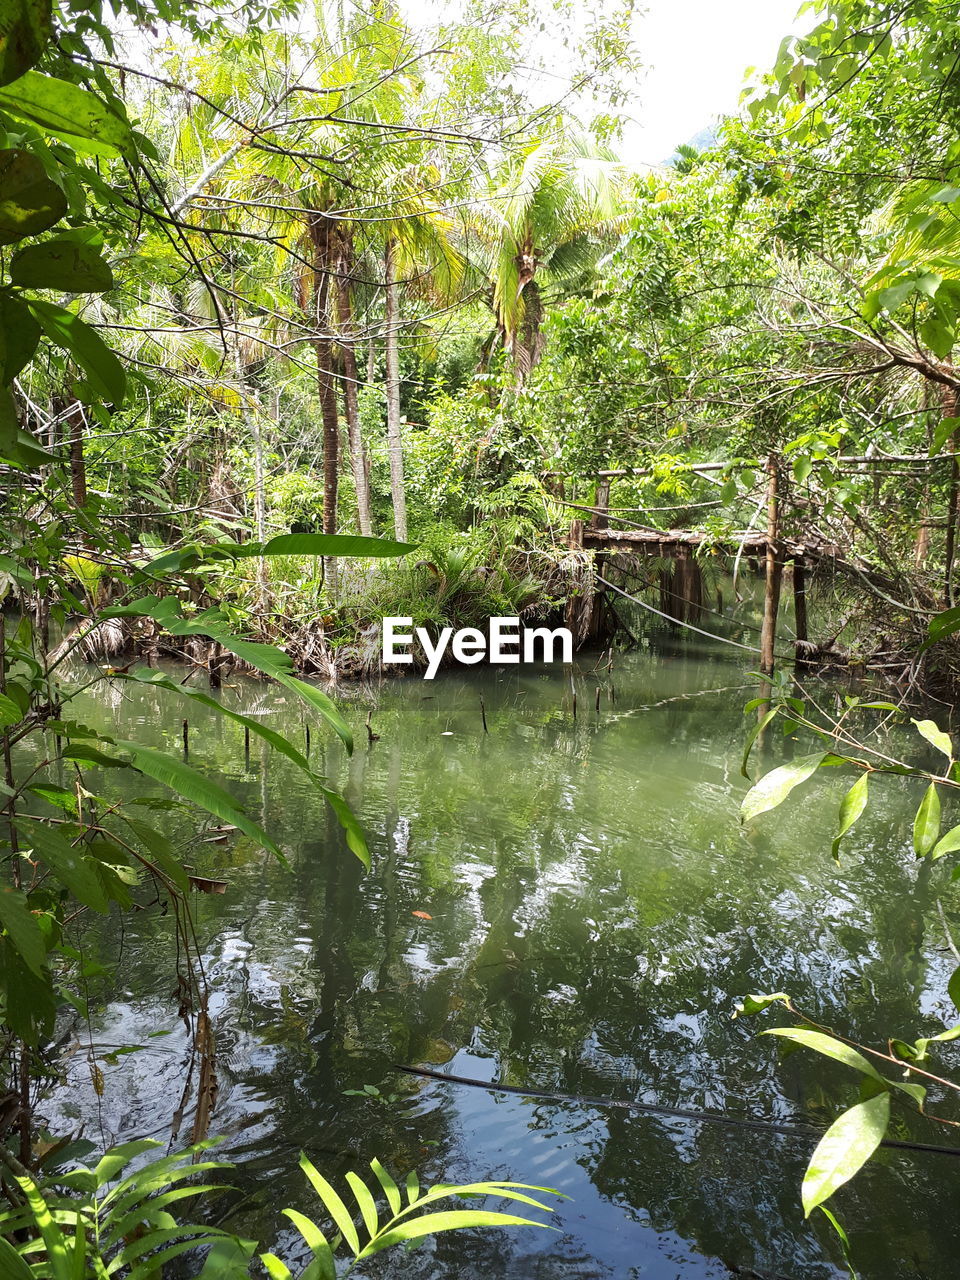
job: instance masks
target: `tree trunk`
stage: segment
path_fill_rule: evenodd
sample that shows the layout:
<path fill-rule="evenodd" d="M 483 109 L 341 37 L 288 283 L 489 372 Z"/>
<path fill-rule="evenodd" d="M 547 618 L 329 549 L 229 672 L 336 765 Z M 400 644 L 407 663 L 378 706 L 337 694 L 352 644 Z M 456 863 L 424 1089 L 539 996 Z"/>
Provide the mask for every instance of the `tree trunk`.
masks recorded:
<path fill-rule="evenodd" d="M 946 608 L 952 607 L 954 596 L 953 585 L 955 550 L 958 512 L 958 483 L 960 483 L 960 469 L 957 457 L 957 432 L 950 435 L 948 443 L 949 452 L 953 455 L 950 468 L 947 518 L 946 523 L 944 601 Z M 957 416 L 957 393 L 951 388 L 944 386 L 941 390 L 943 414 L 945 418 Z"/>
<path fill-rule="evenodd" d="M 368 478 L 361 432 L 358 402 L 358 374 L 352 312 L 352 284 L 353 254 L 352 239 L 348 231 L 341 238 L 340 271 L 337 290 L 337 322 L 343 365 L 343 395 L 345 416 L 347 423 L 348 454 L 356 492 L 360 533 L 365 536 L 372 536 L 372 526 Z"/>
<path fill-rule="evenodd" d="M 779 554 L 778 459 L 771 453 L 767 462 L 768 487 L 767 494 L 767 542 L 764 607 L 760 645 L 761 649 L 760 670 L 765 675 L 770 675 L 774 671 L 776 628 L 780 589 L 781 564 Z"/>
<path fill-rule="evenodd" d="M 316 331 L 314 342 L 317 364 L 318 388 L 322 420 L 324 497 L 323 502 L 323 532 L 331 536 L 337 532 L 337 514 L 339 447 L 339 428 L 331 330 L 330 299 L 331 269 L 335 262 L 334 245 L 335 227 L 332 221 L 319 214 L 312 216 L 309 226 L 314 251 L 314 314 L 312 318 Z M 332 595 L 336 597 L 336 558 L 326 557 L 324 561 L 325 579 Z"/>
<path fill-rule="evenodd" d="M 394 273 L 395 243 L 392 237 L 387 238 L 384 259 L 385 273 L 386 329 L 385 342 L 388 452 L 390 468 L 391 491 L 394 515 L 395 536 L 400 542 L 407 539 L 407 524 L 400 417 L 400 393 L 397 319 L 397 289 Z"/>
<path fill-rule="evenodd" d="M 69 438 L 69 451 L 72 493 L 75 505 L 79 508 L 85 507 L 87 499 L 86 470 L 84 450 L 84 413 L 80 402 L 74 399 L 68 407 L 67 425 Z"/>

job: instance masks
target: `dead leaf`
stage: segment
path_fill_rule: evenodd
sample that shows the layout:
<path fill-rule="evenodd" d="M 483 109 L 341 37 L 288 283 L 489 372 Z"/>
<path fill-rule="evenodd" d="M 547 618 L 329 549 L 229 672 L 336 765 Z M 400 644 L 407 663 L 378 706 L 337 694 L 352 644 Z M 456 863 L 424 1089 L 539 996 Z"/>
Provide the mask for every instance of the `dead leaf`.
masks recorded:
<path fill-rule="evenodd" d="M 193 875 L 189 875 L 189 881 L 191 888 L 203 893 L 212 894 L 225 894 L 229 882 L 223 880 L 219 880 Z"/>

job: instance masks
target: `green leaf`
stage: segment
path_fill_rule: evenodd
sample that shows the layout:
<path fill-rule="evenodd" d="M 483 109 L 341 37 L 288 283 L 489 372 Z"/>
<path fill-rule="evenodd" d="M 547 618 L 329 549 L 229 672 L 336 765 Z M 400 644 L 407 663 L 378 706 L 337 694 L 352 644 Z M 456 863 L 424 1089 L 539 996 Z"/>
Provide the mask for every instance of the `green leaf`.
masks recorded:
<path fill-rule="evenodd" d="M 205 544 L 195 542 L 181 549 L 166 553 L 145 566 L 145 572 L 157 575 L 194 569 L 208 563 L 265 556 L 298 556 L 385 558 L 399 557 L 414 549 L 414 545 L 383 539 L 350 535 L 300 534 L 284 534 L 263 542 L 228 542 Z"/>
<path fill-rule="evenodd" d="M 942 612 L 934 617 L 928 625 L 928 639 L 921 648 L 921 652 L 934 643 L 960 630 L 960 605 Z"/>
<path fill-rule="evenodd" d="M 814 1050 L 856 1070 L 874 1080 L 889 1084 L 864 1056 L 850 1046 L 826 1034 L 804 1028 L 788 1028 L 765 1029 L 761 1034 L 775 1036 Z"/>
<path fill-rule="evenodd" d="M 353 535 L 297 534 L 292 533 L 277 536 L 267 541 L 259 551 L 245 550 L 243 554 L 274 556 L 303 556 L 381 558 L 392 558 L 402 556 L 415 549 L 415 545 L 393 540 Z"/>
<path fill-rule="evenodd" d="M 775 1003 L 783 1003 L 789 1006 L 791 998 L 785 993 L 779 992 L 765 995 L 750 995 L 743 998 L 736 1006 L 733 1018 L 740 1016 L 750 1016 L 763 1011 Z"/>
<path fill-rule="evenodd" d="M 781 707 L 777 705 L 769 709 L 757 722 L 751 729 L 746 738 L 741 765 L 741 775 L 749 780 L 749 774 L 747 770 L 748 761 L 755 741 L 762 732 L 780 712 Z M 765 699 L 754 700 L 757 706 L 763 705 L 769 700 Z M 755 708 L 753 703 L 747 705 L 747 712 Z"/>
<path fill-rule="evenodd" d="M 7 1280 L 34 1280 L 34 1275 L 24 1260 L 2 1235 L 0 1238 L 0 1271 Z"/>
<path fill-rule="evenodd" d="M 343 1201 L 333 1187 L 318 1171 L 305 1153 L 301 1152 L 299 1164 L 348 1245 L 356 1256 L 359 1252 L 359 1237 L 351 1215 Z"/>
<path fill-rule="evenodd" d="M 855 1175 L 876 1151 L 885 1134 L 889 1122 L 890 1098 L 888 1092 L 882 1092 L 844 1112 L 830 1127 L 818 1144 L 809 1162 L 802 1184 L 802 1198 L 805 1215 L 831 1197 L 837 1189 Z"/>
<path fill-rule="evenodd" d="M 10 244 L 45 230 L 65 216 L 68 206 L 65 194 L 47 175 L 40 161 L 28 152 L 11 149 L 0 149 L 0 244 Z"/>
<path fill-rule="evenodd" d="M 858 778 L 844 797 L 840 807 L 839 818 L 839 831 L 832 844 L 832 855 L 839 862 L 839 849 L 841 840 L 863 813 L 868 803 L 868 791 L 869 773 L 864 773 Z"/>
<path fill-rule="evenodd" d="M 103 341 L 94 329 L 87 325 L 73 312 L 45 301 L 30 299 L 30 309 L 46 335 L 56 345 L 67 351 L 81 368 L 94 391 L 105 400 L 120 404 L 125 395 L 126 377 L 123 367 L 116 355 Z"/>
<path fill-rule="evenodd" d="M 53 1280 L 73 1280 L 73 1270 L 71 1256 L 64 1237 L 52 1215 L 37 1184 L 29 1176 L 17 1176 L 16 1181 L 24 1193 L 36 1226 L 40 1231 L 47 1257 L 46 1263 Z"/>
<path fill-rule="evenodd" d="M 315 776 L 307 758 L 282 735 L 266 726 L 255 717 L 249 717 L 232 710 L 200 690 L 176 682 L 155 669 L 141 667 L 119 677 L 133 682 L 159 687 L 205 706 L 242 726 L 265 741 L 315 780 Z"/>
<path fill-rule="evenodd" d="M 931 852 L 931 858 L 937 859 L 947 854 L 960 850 L 960 826 L 956 826 L 943 835 L 934 846 Z"/>
<path fill-rule="evenodd" d="M 916 813 L 913 831 L 913 847 L 918 856 L 923 856 L 931 852 L 937 844 L 941 821 L 941 806 L 936 784 L 932 782 L 927 789 Z"/>
<path fill-rule="evenodd" d="M 939 751 L 946 756 L 949 762 L 953 760 L 953 749 L 951 740 L 948 734 L 939 729 L 935 722 L 931 720 L 924 720 L 920 721 L 913 719 L 912 721 L 919 733 Z"/>
<path fill-rule="evenodd" d="M 288 1208 L 282 1211 L 298 1229 L 311 1250 L 317 1265 L 317 1274 L 320 1280 L 336 1280 L 336 1266 L 333 1252 L 323 1233 L 317 1225 L 305 1215 L 295 1210 Z"/>
<path fill-rule="evenodd" d="M 929 451 L 929 457 L 939 454 L 947 440 L 954 436 L 960 426 L 960 417 L 944 417 L 939 420 L 934 431 Z"/>
<path fill-rule="evenodd" d="M 3 694 L 0 694 L 0 728 L 4 729 L 17 724 L 24 718 L 19 708 L 10 698 Z"/>
<path fill-rule="evenodd" d="M 958 967 L 951 976 L 948 983 L 948 994 L 958 1011 L 960 1011 L 960 967 Z"/>
<path fill-rule="evenodd" d="M 10 278 L 17 286 L 46 289 L 60 289 L 70 292 L 103 292 L 113 287 L 113 274 L 108 263 L 94 247 L 63 239 L 50 239 L 38 244 L 28 246 L 15 253 L 10 264 Z"/>
<path fill-rule="evenodd" d="M 70 82 L 33 71 L 28 72 L 0 89 L 0 109 L 27 120 L 54 134 L 91 139 L 129 158 L 135 158 L 136 150 L 128 123 L 96 95 Z"/>
<path fill-rule="evenodd" d="M 32 847 L 35 857 L 47 865 L 78 902 L 102 914 L 106 914 L 110 908 L 103 886 L 94 867 L 84 855 L 84 846 L 73 846 L 64 838 L 41 823 L 25 821 L 23 825 L 25 837 Z"/>
<path fill-rule="evenodd" d="M 261 828 L 241 811 L 229 793 L 217 784 L 204 777 L 188 765 L 162 751 L 132 742 L 118 740 L 116 745 L 131 755 L 133 767 L 166 786 L 182 797 L 198 805 L 223 821 L 235 826 L 271 852 L 285 865 L 286 859 L 278 847 Z"/>
<path fill-rule="evenodd" d="M 4 0 L 0 10 L 0 85 L 6 84 L 20 76 L 37 62 L 52 34 L 51 9 L 50 0 Z"/>
<path fill-rule="evenodd" d="M 752 787 L 742 802 L 741 813 L 743 820 L 747 821 L 778 806 L 790 794 L 793 789 L 811 777 L 826 759 L 829 753 L 821 752 L 797 760 L 773 770 Z"/>
<path fill-rule="evenodd" d="M 376 1234 L 379 1224 L 378 1214 L 373 1197 L 366 1185 L 355 1172 L 348 1171 L 345 1177 L 353 1192 L 361 1212 L 366 1230 L 371 1238 Z"/>
<path fill-rule="evenodd" d="M 849 1280 L 859 1280 L 858 1275 L 854 1267 L 852 1253 L 848 1236 L 840 1222 L 830 1210 L 821 1204 L 817 1207 L 830 1223 L 839 1238 L 844 1259 L 848 1267 Z"/>
<path fill-rule="evenodd" d="M 362 827 L 348 804 L 340 794 L 324 787 L 320 787 L 325 797 L 344 832 L 348 847 L 369 871 L 371 864 L 371 856 Z"/>
<path fill-rule="evenodd" d="M 267 1273 L 269 1280 L 293 1280 L 293 1276 L 289 1269 L 274 1253 L 260 1253 L 259 1258 Z"/>
<path fill-rule="evenodd" d="M 401 1212 L 402 1200 L 398 1185 L 393 1178 L 375 1157 L 369 1164 L 382 1187 L 391 1211 L 395 1215 Z"/>
<path fill-rule="evenodd" d="M 39 977 L 46 957 L 46 946 L 39 924 L 28 906 L 25 896 L 18 890 L 9 886 L 0 886 L 0 924 L 5 930 L 12 944 L 27 966 Z"/>
<path fill-rule="evenodd" d="M 0 386 L 9 386 L 31 359 L 36 349 L 40 335 L 40 328 L 23 301 L 12 294 L 4 293 L 0 295 Z"/>
<path fill-rule="evenodd" d="M 359 1255 L 359 1259 L 365 1259 L 391 1246 L 445 1231 L 485 1227 L 530 1226 L 557 1230 L 542 1222 L 496 1211 L 474 1210 L 453 1210 L 422 1215 L 390 1227 L 368 1244 Z"/>
<path fill-rule="evenodd" d="M 353 750 L 353 736 L 349 727 L 330 698 L 314 686 L 296 678 L 277 671 L 270 672 L 282 685 L 295 693 L 308 705 L 318 712 L 331 726 L 344 743 L 351 754 Z"/>

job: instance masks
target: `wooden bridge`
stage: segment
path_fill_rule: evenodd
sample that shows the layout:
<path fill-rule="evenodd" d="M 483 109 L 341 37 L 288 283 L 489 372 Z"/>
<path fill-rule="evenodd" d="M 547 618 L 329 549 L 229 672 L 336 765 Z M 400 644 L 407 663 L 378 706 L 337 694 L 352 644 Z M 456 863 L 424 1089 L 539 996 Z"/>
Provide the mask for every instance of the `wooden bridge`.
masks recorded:
<path fill-rule="evenodd" d="M 565 503 L 579 514 L 571 522 L 568 543 L 574 551 L 590 551 L 618 566 L 625 556 L 675 562 L 671 573 L 660 572 L 661 608 L 652 610 L 689 628 L 689 618 L 704 608 L 698 558 L 707 550 L 763 564 L 765 585 L 763 617 L 759 647 L 760 669 L 768 675 L 774 669 L 775 637 L 784 565 L 790 564 L 796 630 L 795 656 L 798 667 L 806 665 L 812 648 L 808 636 L 806 586 L 808 568 L 823 561 L 887 592 L 893 584 L 869 565 L 857 563 L 842 547 L 825 541 L 782 538 L 780 534 L 781 459 L 771 454 L 762 467 L 766 478 L 764 527 L 730 532 L 719 538 L 710 532 L 680 529 L 660 530 L 627 517 L 646 514 L 644 508 L 611 508 L 610 501 L 611 482 L 618 478 L 644 478 L 656 474 L 650 467 L 598 471 L 593 505 Z M 598 638 L 602 620 L 604 591 L 611 590 L 647 608 L 653 607 L 608 581 L 598 571 L 593 592 L 568 601 L 567 621 L 579 645 Z M 895 474 L 927 475 L 931 466 L 949 460 L 956 476 L 957 458 L 949 453 L 929 457 L 925 455 L 837 456 L 813 462 L 862 473 L 869 468 L 894 464 L 901 468 Z M 686 464 L 682 469 L 703 476 L 730 469 L 730 463 Z M 719 505 L 690 502 L 689 507 Z M 759 517 L 764 505 L 763 496 L 756 511 Z M 694 625 L 693 630 L 710 635 Z"/>

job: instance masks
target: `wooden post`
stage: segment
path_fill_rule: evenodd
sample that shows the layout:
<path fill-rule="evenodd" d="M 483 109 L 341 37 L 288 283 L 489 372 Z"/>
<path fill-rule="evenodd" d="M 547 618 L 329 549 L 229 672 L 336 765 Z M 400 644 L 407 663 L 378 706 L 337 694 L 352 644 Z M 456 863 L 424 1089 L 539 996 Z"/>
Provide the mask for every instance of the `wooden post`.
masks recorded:
<path fill-rule="evenodd" d="M 779 515 L 778 492 L 779 467 L 776 455 L 771 453 L 767 460 L 766 468 L 768 477 L 767 492 L 767 538 L 764 607 L 760 646 L 761 650 L 760 670 L 767 675 L 772 674 L 775 663 L 775 649 L 776 627 L 779 602 L 781 570 L 778 541 L 779 533 Z"/>
<path fill-rule="evenodd" d="M 591 531 L 599 532 L 606 531 L 609 526 L 609 503 L 611 482 L 609 478 L 600 478 L 597 482 L 594 493 L 594 510 L 589 523 Z"/>
<path fill-rule="evenodd" d="M 801 670 L 807 667 L 806 648 L 809 637 L 808 632 L 805 569 L 805 564 L 801 555 L 794 558 L 793 571 L 794 612 L 796 636 L 795 651 L 795 669 Z"/>

